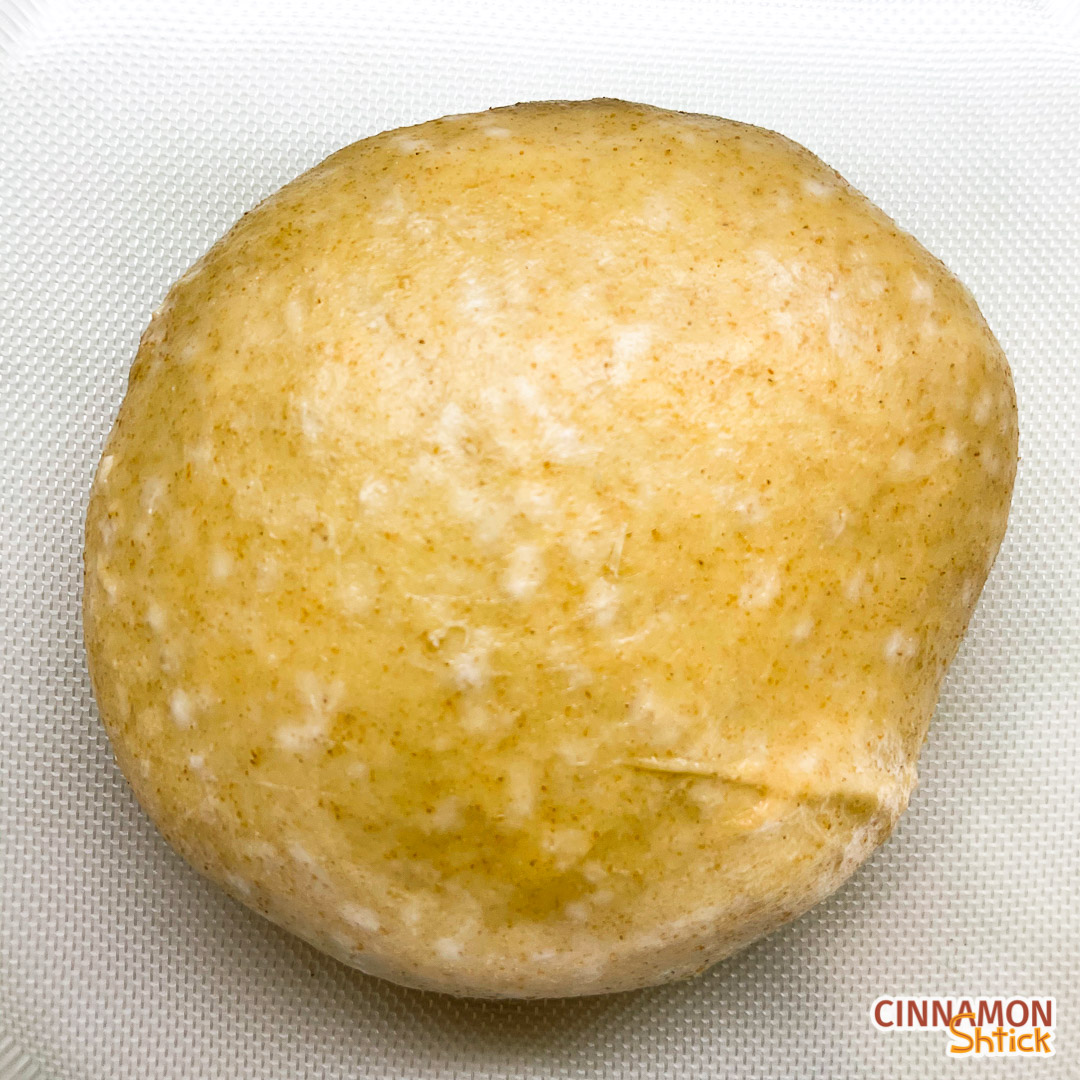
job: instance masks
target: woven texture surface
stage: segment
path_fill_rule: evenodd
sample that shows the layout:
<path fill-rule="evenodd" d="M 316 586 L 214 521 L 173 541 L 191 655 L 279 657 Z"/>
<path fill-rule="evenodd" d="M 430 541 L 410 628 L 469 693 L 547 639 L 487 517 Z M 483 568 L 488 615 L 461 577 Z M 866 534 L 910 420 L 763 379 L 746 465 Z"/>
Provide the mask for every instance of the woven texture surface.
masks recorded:
<path fill-rule="evenodd" d="M 877 1033 L 868 1018 L 878 995 L 1056 997 L 1058 1054 L 1034 1070 L 1045 1076 L 1080 1077 L 1080 797 L 1077 454 L 1080 336 L 1078 310 L 1080 53 L 1076 4 L 860 2 L 755 4 L 431 5 L 45 4 L 8 0 L 0 14 L 0 1075 L 68 1080 L 657 1077 L 830 1078 L 952 1075 L 943 1033 Z M 339 146 L 387 127 L 522 100 L 605 95 L 727 116 L 777 129 L 809 146 L 942 257 L 972 289 L 1012 363 L 1020 405 L 1022 458 L 1009 533 L 967 638 L 946 682 L 910 809 L 892 839 L 844 888 L 812 913 L 691 983 L 607 998 L 528 1004 L 469 1003 L 401 989 L 345 969 L 241 908 L 183 866 L 139 810 L 112 761 L 86 679 L 79 625 L 81 525 L 92 471 L 119 401 L 139 334 L 170 283 L 249 206 Z M 1028 1061 L 997 1062 L 994 1075 L 1018 1075 Z"/>

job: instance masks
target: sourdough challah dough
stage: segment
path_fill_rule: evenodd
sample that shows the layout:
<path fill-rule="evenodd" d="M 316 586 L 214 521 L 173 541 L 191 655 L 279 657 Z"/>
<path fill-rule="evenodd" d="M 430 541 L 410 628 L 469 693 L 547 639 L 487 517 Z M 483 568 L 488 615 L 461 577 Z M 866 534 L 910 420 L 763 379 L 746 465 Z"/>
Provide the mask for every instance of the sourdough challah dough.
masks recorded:
<path fill-rule="evenodd" d="M 625 989 L 695 973 L 828 895 L 883 840 L 905 807 L 935 698 L 1004 534 L 1017 454 L 1016 402 L 1006 361 L 967 290 L 933 256 L 808 151 L 774 133 L 726 120 L 604 100 L 520 105 L 384 133 L 343 149 L 248 213 L 170 292 L 142 338 L 126 397 L 94 481 L 86 533 L 85 633 L 95 690 L 119 763 L 154 821 L 180 853 L 241 901 L 353 966 L 407 984 L 468 995 L 553 996 Z"/>

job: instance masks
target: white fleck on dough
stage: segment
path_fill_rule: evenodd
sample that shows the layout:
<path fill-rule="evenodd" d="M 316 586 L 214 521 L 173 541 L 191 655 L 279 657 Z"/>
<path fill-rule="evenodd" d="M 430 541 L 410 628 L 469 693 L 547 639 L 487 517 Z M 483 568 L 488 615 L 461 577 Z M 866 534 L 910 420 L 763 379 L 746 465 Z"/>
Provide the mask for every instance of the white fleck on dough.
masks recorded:
<path fill-rule="evenodd" d="M 253 890 L 252 882 L 234 873 L 226 873 L 224 877 L 227 885 L 240 894 L 246 896 L 250 894 Z"/>
<path fill-rule="evenodd" d="M 596 625 L 602 627 L 611 625 L 617 612 L 619 596 L 618 586 L 613 583 L 603 579 L 598 579 L 590 584 L 585 597 L 584 608 Z"/>
<path fill-rule="evenodd" d="M 898 450 L 893 456 L 890 463 L 890 468 L 893 474 L 902 478 L 910 476 L 915 472 L 917 464 L 916 456 L 913 451 L 906 447 Z"/>
<path fill-rule="evenodd" d="M 563 910 L 566 918 L 574 922 L 582 923 L 587 921 L 590 913 L 588 905 L 582 902 L 572 901 L 565 904 Z"/>
<path fill-rule="evenodd" d="M 431 816 L 431 824 L 436 830 L 443 831 L 453 829 L 461 823 L 462 817 L 462 810 L 460 800 L 454 796 L 449 796 L 436 806 Z"/>
<path fill-rule="evenodd" d="M 172 692 L 169 699 L 169 706 L 170 714 L 176 726 L 182 729 L 188 729 L 194 726 L 195 720 L 195 706 L 190 696 L 183 688 L 177 687 Z"/>
<path fill-rule="evenodd" d="M 584 767 L 590 765 L 594 760 L 597 749 L 595 739 L 588 737 L 566 737 L 554 748 L 554 752 L 569 765 L 576 767 Z"/>
<path fill-rule="evenodd" d="M 963 451 L 963 442 L 958 434 L 954 431 L 950 429 L 946 431 L 942 441 L 942 449 L 947 457 L 956 457 Z"/>
<path fill-rule="evenodd" d="M 376 933 L 380 928 L 380 920 L 376 912 L 371 908 L 351 903 L 342 904 L 339 910 L 342 918 L 352 926 L 366 933 Z"/>
<path fill-rule="evenodd" d="M 515 600 L 524 600 L 531 596 L 538 588 L 544 577 L 543 559 L 539 548 L 534 545 L 520 545 L 510 555 L 506 571 L 503 576 L 503 585 L 507 593 Z"/>
<path fill-rule="evenodd" d="M 838 540 L 845 530 L 850 516 L 849 510 L 845 507 L 841 507 L 832 512 L 830 531 L 833 540 Z"/>
<path fill-rule="evenodd" d="M 932 302 L 934 295 L 933 289 L 925 279 L 916 276 L 913 280 L 910 293 L 912 301 L 919 304 L 928 304 Z"/>
<path fill-rule="evenodd" d="M 345 692 L 344 683 L 340 680 L 324 682 L 311 672 L 299 672 L 296 677 L 297 694 L 302 706 L 300 723 L 281 725 L 275 733 L 275 740 L 282 749 L 298 753 L 308 750 L 325 739 L 332 716 L 340 704 Z"/>
<path fill-rule="evenodd" d="M 463 946 L 461 942 L 453 938 L 447 937 L 435 940 L 434 947 L 436 953 L 439 958 L 445 961 L 451 962 L 460 960 L 463 954 Z"/>
<path fill-rule="evenodd" d="M 603 881 L 608 877 L 608 873 L 599 862 L 592 861 L 588 861 L 581 866 L 581 871 L 586 880 L 595 885 Z"/>
<path fill-rule="evenodd" d="M 233 564 L 233 557 L 228 553 L 219 549 L 212 553 L 210 561 L 210 567 L 211 575 L 215 581 L 222 582 L 228 579 L 232 572 Z"/>
<path fill-rule="evenodd" d="M 972 413 L 972 419 L 976 425 L 981 427 L 987 424 L 992 413 L 993 407 L 993 396 L 990 390 L 986 389 L 981 392 L 973 404 Z"/>
<path fill-rule="evenodd" d="M 555 865 L 561 869 L 566 869 L 581 859 L 592 848 L 592 842 L 585 831 L 577 828 L 567 827 L 548 831 L 541 840 L 544 849 L 555 856 Z"/>
<path fill-rule="evenodd" d="M 515 504 L 522 513 L 531 520 L 539 522 L 545 522 L 551 519 L 557 512 L 554 498 L 551 491 L 539 483 L 522 484 L 515 494 Z"/>
<path fill-rule="evenodd" d="M 455 683 L 460 690 L 481 688 L 488 680 L 491 673 L 490 659 L 494 642 L 492 634 L 484 629 L 477 629 L 468 634 L 468 646 L 449 661 Z"/>
<path fill-rule="evenodd" d="M 295 338 L 303 337 L 307 320 L 304 302 L 297 296 L 292 296 L 286 301 L 283 312 L 287 331 Z"/>
<path fill-rule="evenodd" d="M 472 701 L 465 703 L 460 712 L 459 717 L 462 728 L 468 733 L 473 735 L 492 729 L 496 724 L 495 718 L 490 710 L 482 704 Z"/>
<path fill-rule="evenodd" d="M 149 516 L 154 514 L 159 503 L 168 488 L 164 479 L 160 477 L 152 477 L 143 482 L 142 489 L 141 505 L 144 513 Z"/>
<path fill-rule="evenodd" d="M 843 589 L 844 595 L 848 602 L 852 604 L 858 603 L 862 596 L 867 582 L 867 575 L 865 570 L 861 569 L 851 574 L 845 582 Z"/>
<path fill-rule="evenodd" d="M 834 185 L 823 182 L 815 178 L 807 178 L 803 183 L 803 188 L 806 193 L 815 198 L 820 199 L 827 198 L 835 193 L 836 189 Z"/>
<path fill-rule="evenodd" d="M 507 765 L 507 812 L 510 819 L 517 822 L 524 822 L 534 813 L 537 784 L 535 765 L 525 760 Z"/>
<path fill-rule="evenodd" d="M 355 618 L 364 616 L 370 611 L 373 605 L 373 597 L 362 585 L 356 582 L 349 582 L 339 586 L 337 593 L 340 609 L 346 614 Z"/>
<path fill-rule="evenodd" d="M 304 399 L 298 402 L 297 409 L 301 432 L 308 443 L 317 444 L 323 431 L 323 414 L 319 406 L 311 400 Z"/>
<path fill-rule="evenodd" d="M 763 608 L 771 604 L 780 595 L 781 587 L 781 580 L 779 572 L 775 567 L 763 567 L 754 571 L 749 578 L 741 587 L 739 593 L 739 605 L 745 609 L 752 609 Z"/>
<path fill-rule="evenodd" d="M 368 478 L 359 490 L 358 497 L 362 506 L 367 509 L 375 509 L 383 505 L 386 500 L 388 489 L 386 483 L 376 478 Z"/>
<path fill-rule="evenodd" d="M 424 151 L 429 151 L 433 149 L 431 142 L 423 138 L 415 137 L 404 135 L 399 135 L 393 141 L 393 145 L 401 154 L 413 154 Z"/>
<path fill-rule="evenodd" d="M 611 379 L 617 385 L 623 385 L 630 379 L 636 366 L 646 357 L 653 339 L 654 331 L 652 325 L 630 325 L 614 333 L 612 348 L 613 362 L 611 370 Z"/>
<path fill-rule="evenodd" d="M 167 625 L 167 616 L 163 607 L 157 603 L 150 603 L 147 609 L 146 621 L 153 631 L 159 636 L 163 634 Z"/>
<path fill-rule="evenodd" d="M 450 402 L 443 409 L 440 415 L 436 430 L 435 437 L 439 449 L 459 458 L 463 452 L 461 442 L 467 432 L 467 419 L 461 408 L 455 402 Z"/>
<path fill-rule="evenodd" d="M 887 638 L 884 648 L 884 654 L 888 663 L 894 664 L 911 659 L 915 656 L 918 650 L 918 640 L 900 630 L 894 630 Z"/>
<path fill-rule="evenodd" d="M 301 843 L 293 840 L 288 846 L 287 851 L 293 861 L 302 867 L 311 876 L 317 879 L 325 879 L 326 875 L 325 869 L 317 858 Z"/>

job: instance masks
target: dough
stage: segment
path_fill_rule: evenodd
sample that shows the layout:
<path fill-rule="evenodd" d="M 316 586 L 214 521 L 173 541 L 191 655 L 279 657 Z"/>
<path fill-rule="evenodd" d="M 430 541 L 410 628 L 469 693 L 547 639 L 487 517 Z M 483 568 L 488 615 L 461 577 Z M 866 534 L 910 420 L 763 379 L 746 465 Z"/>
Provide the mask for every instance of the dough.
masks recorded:
<path fill-rule="evenodd" d="M 599 99 L 527 104 L 390 131 L 345 148 L 256 207 L 173 287 L 145 333 L 92 489 L 86 532 L 85 635 L 95 692 L 120 765 L 161 832 L 194 865 L 247 905 L 351 965 L 406 984 L 466 995 L 546 997 L 627 989 L 696 973 L 831 893 L 889 832 L 906 805 L 935 698 L 1004 534 L 1017 456 L 1016 401 L 1006 360 L 968 292 L 933 256 L 808 151 L 777 134 L 727 120 Z"/>

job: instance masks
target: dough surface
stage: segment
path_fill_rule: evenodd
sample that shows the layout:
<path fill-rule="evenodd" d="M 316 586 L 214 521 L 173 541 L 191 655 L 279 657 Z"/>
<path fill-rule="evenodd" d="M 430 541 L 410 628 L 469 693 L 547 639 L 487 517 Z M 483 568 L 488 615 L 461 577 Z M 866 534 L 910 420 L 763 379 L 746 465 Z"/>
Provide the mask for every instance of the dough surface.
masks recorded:
<path fill-rule="evenodd" d="M 85 635 L 95 693 L 119 763 L 151 817 L 183 856 L 240 900 L 349 964 L 402 983 L 461 994 L 544 997 L 625 989 L 692 974 L 795 915 L 837 887 L 888 833 L 906 805 L 938 691 L 1004 534 L 1017 457 L 1016 401 L 1006 360 L 968 292 L 941 263 L 811 153 L 775 133 L 725 120 L 604 100 L 525 104 L 384 133 L 345 148 L 256 207 L 173 287 L 145 333 L 92 489 L 86 532 Z"/>

